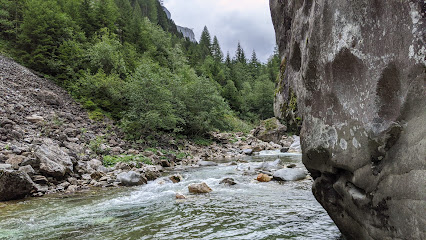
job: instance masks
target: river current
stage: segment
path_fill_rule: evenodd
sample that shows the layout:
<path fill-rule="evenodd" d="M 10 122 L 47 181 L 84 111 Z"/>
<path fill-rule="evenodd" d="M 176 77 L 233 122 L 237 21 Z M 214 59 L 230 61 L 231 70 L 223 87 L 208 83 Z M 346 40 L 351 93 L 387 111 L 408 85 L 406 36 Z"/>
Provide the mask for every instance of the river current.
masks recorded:
<path fill-rule="evenodd" d="M 311 192 L 312 179 L 294 182 L 281 182 L 273 181 L 266 183 L 260 183 L 253 179 L 257 176 L 251 170 L 264 161 L 273 161 L 280 157 L 282 164 L 293 163 L 301 167 L 301 156 L 296 154 L 278 154 L 278 152 L 264 152 L 259 156 L 248 158 L 246 163 L 231 166 L 229 162 L 222 162 L 217 166 L 187 169 L 179 172 L 185 179 L 179 183 L 175 184 L 163 178 L 138 187 L 89 191 L 70 195 L 53 195 L 40 198 L 31 198 L 16 202 L 0 203 L 0 239 L 108 239 L 206 239 L 240 239 L 244 240 L 275 239 L 297 239 L 334 240 L 341 239 L 339 231 L 322 207 L 316 201 Z M 205 195 L 190 195 L 187 188 L 188 184 L 204 182 L 214 190 L 210 193 Z M 232 187 L 219 184 L 221 180 L 228 177 L 232 178 L 238 183 Z M 184 194 L 188 198 L 184 200 L 175 200 L 176 193 Z"/>

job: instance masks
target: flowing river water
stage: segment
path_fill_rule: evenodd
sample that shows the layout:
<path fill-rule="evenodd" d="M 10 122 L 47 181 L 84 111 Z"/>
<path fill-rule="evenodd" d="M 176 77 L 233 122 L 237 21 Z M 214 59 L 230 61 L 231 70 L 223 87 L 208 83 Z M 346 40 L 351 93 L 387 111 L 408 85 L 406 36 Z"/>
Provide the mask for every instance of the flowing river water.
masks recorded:
<path fill-rule="evenodd" d="M 225 161 L 216 166 L 189 169 L 179 172 L 185 179 L 176 185 L 163 178 L 138 187 L 102 190 L 91 190 L 87 192 L 70 195 L 54 195 L 41 198 L 33 198 L 14 202 L 0 203 L 0 239 L 118 239 L 242 239 L 246 240 L 257 239 L 315 239 L 334 240 L 341 239 L 339 231 L 327 214 L 315 199 L 311 192 L 311 180 L 292 182 L 275 182 L 261 183 L 254 180 L 256 174 L 244 170 L 252 169 L 264 161 L 273 161 L 279 157 L 283 164 L 293 163 L 302 167 L 300 154 L 279 154 L 275 152 L 265 152 L 259 156 L 248 158 L 246 163 L 241 163 L 237 166 Z M 187 188 L 190 183 L 206 182 L 214 191 L 205 195 L 190 195 Z M 236 180 L 237 185 L 225 186 L 218 183 L 227 176 Z M 176 200 L 174 195 L 178 192 L 188 197 L 184 200 Z"/>

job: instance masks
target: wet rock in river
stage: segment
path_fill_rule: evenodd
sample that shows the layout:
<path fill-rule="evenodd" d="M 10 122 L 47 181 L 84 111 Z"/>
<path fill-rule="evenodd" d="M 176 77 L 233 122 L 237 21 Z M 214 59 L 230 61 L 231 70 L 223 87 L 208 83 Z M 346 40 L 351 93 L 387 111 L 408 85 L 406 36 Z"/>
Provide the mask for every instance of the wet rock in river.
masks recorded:
<path fill-rule="evenodd" d="M 294 181 L 301 180 L 305 179 L 307 175 L 304 169 L 298 168 L 286 168 L 277 171 L 273 174 L 273 178 L 276 180 L 281 181 Z"/>
<path fill-rule="evenodd" d="M 201 166 L 205 167 L 206 166 L 217 166 L 219 165 L 215 162 L 209 161 L 200 161 L 198 164 Z"/>
<path fill-rule="evenodd" d="M 175 198 L 178 199 L 186 199 L 186 198 L 183 194 L 177 193 L 176 192 Z"/>
<path fill-rule="evenodd" d="M 256 180 L 260 182 L 270 182 L 272 179 L 272 177 L 267 175 L 267 174 L 262 173 L 258 175 Z"/>
<path fill-rule="evenodd" d="M 180 174 L 176 174 L 169 177 L 169 179 L 174 183 L 178 183 L 182 181 L 183 179 L 183 178 Z"/>
<path fill-rule="evenodd" d="M 117 175 L 117 180 L 122 184 L 120 185 L 129 186 L 134 186 L 141 185 L 147 183 L 147 181 L 145 177 L 140 174 L 139 174 L 134 171 L 130 171 L 128 172 L 124 172 Z"/>
<path fill-rule="evenodd" d="M 222 180 L 221 181 L 219 184 L 227 185 L 232 186 L 230 185 L 235 185 L 237 184 L 233 178 L 226 178 Z"/>
<path fill-rule="evenodd" d="M 190 193 L 210 193 L 212 190 L 207 184 L 203 182 L 203 183 L 192 184 L 188 186 L 188 189 Z"/>

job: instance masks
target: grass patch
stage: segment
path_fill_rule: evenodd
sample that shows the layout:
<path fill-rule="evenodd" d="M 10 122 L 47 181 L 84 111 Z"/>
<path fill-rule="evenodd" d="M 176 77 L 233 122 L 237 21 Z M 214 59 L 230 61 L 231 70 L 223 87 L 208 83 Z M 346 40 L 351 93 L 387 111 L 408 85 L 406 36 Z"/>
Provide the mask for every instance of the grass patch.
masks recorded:
<path fill-rule="evenodd" d="M 107 167 L 115 166 L 118 163 L 123 162 L 125 163 L 134 162 L 140 165 L 143 164 L 152 165 L 152 163 L 150 159 L 144 156 L 140 155 L 128 155 L 112 156 L 108 155 L 103 157 L 103 165 Z"/>

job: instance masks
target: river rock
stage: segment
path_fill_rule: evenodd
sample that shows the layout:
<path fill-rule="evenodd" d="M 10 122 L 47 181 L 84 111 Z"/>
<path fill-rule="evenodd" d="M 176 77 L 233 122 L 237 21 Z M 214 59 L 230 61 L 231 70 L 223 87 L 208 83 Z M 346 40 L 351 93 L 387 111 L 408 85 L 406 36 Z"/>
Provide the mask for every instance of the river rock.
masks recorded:
<path fill-rule="evenodd" d="M 298 168 L 285 168 L 287 169 L 282 169 L 275 172 L 274 171 L 273 177 L 275 180 L 284 181 L 294 181 L 301 180 L 305 179 L 307 175 L 304 169 Z"/>
<path fill-rule="evenodd" d="M 261 173 L 257 176 L 256 180 L 260 182 L 270 182 L 272 178 L 273 177 L 266 175 L 268 174 Z"/>
<path fill-rule="evenodd" d="M 174 183 L 178 183 L 182 181 L 183 179 L 183 178 L 180 174 L 176 174 L 169 177 L 169 179 Z"/>
<path fill-rule="evenodd" d="M 10 170 L 4 170 L 0 169 L 0 201 L 6 201 L 18 199 L 22 198 L 30 194 L 34 190 L 35 186 L 34 182 L 31 179 L 25 172 Z"/>
<path fill-rule="evenodd" d="M 47 175 L 57 178 L 64 178 L 65 174 L 73 172 L 73 164 L 70 157 L 64 152 L 56 145 L 52 143 L 52 144 L 48 145 L 44 144 L 36 148 L 35 153 L 34 153 L 40 163 L 40 172 Z"/>
<path fill-rule="evenodd" d="M 302 153 L 302 151 L 300 141 L 300 137 L 298 136 L 293 136 L 294 141 L 293 142 L 289 148 L 288 151 L 290 153 Z"/>
<path fill-rule="evenodd" d="M 226 178 L 222 180 L 221 181 L 219 184 L 228 185 L 230 186 L 235 185 L 237 184 L 233 178 Z"/>
<path fill-rule="evenodd" d="M 293 111 L 304 120 L 301 134 L 304 163 L 314 179 L 313 193 L 348 240 L 355 239 L 426 239 L 425 209 L 426 203 L 426 131 L 425 36 L 426 22 L 424 1 L 369 0 L 357 1 L 334 0 L 298 1 L 269 0 L 279 51 L 282 58 L 280 77 L 274 107 L 276 116 L 284 118 Z"/>
<path fill-rule="evenodd" d="M 147 183 L 146 178 L 139 174 L 134 171 L 130 171 L 128 172 L 124 172 L 117 175 L 117 179 L 122 185 L 127 186 L 132 186 L 141 185 Z"/>
<path fill-rule="evenodd" d="M 264 162 L 262 163 L 254 169 L 270 171 L 275 170 L 277 170 L 283 167 L 280 164 L 281 159 L 276 159 L 275 161 L 271 162 Z"/>
<path fill-rule="evenodd" d="M 181 199 L 179 200 L 183 199 L 185 199 L 187 198 L 183 195 L 179 193 L 176 193 L 175 198 L 177 199 Z"/>
<path fill-rule="evenodd" d="M 246 155 L 252 155 L 253 151 L 253 149 L 245 149 L 241 151 Z"/>
<path fill-rule="evenodd" d="M 207 184 L 203 182 L 203 183 L 192 184 L 188 186 L 188 189 L 190 193 L 210 193 L 212 190 Z"/>
<path fill-rule="evenodd" d="M 198 165 L 204 167 L 209 166 L 218 166 L 218 163 L 210 161 L 199 161 Z"/>

